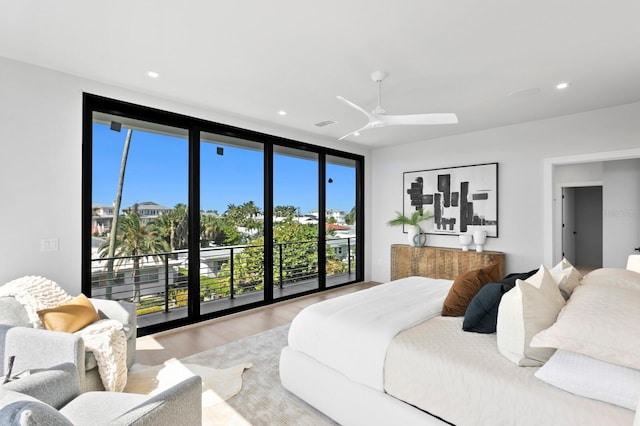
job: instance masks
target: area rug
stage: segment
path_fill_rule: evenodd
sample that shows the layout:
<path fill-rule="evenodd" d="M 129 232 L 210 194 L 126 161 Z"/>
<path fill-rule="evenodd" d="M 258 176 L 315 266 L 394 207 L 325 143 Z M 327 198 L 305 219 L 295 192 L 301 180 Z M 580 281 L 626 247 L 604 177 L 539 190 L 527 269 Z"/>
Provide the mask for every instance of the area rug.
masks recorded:
<path fill-rule="evenodd" d="M 202 378 L 202 400 L 203 412 L 208 411 L 216 405 L 232 397 L 242 389 L 242 374 L 244 370 L 251 367 L 252 363 L 242 363 L 229 368 L 219 369 L 193 364 L 185 363 L 175 359 L 170 359 L 164 365 L 150 366 L 135 364 L 129 369 L 127 384 L 123 392 L 153 395 L 158 394 L 190 376 L 197 375 Z"/>
<path fill-rule="evenodd" d="M 215 371 L 211 380 L 216 381 L 215 376 L 223 370 L 233 370 L 229 376 L 241 377 L 240 382 L 241 388 L 238 393 L 225 400 L 223 395 L 211 396 L 217 402 L 210 404 L 208 408 L 203 407 L 203 425 L 337 425 L 332 420 L 289 392 L 281 385 L 279 375 L 279 359 L 281 350 L 287 343 L 288 326 L 283 326 L 187 357 L 179 361 L 173 359 L 167 363 L 171 369 L 179 370 L 184 366 L 188 365 L 196 371 L 199 366 Z M 250 368 L 241 368 L 250 364 Z"/>

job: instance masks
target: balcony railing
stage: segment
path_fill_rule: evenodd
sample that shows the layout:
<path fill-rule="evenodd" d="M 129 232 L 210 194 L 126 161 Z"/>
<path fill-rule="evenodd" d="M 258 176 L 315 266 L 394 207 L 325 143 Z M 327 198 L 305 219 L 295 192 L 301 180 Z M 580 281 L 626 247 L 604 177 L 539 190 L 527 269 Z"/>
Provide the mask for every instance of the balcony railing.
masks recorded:
<path fill-rule="evenodd" d="M 168 313 L 172 310 L 186 307 L 188 296 L 188 252 L 181 250 L 167 253 L 121 257 L 92 259 L 92 297 L 133 302 L 137 303 L 139 316 L 160 312 Z M 261 293 L 264 288 L 264 249 L 262 245 L 234 246 L 201 248 L 198 274 L 200 278 L 200 302 L 234 299 L 243 295 Z M 318 241 L 309 241 L 276 243 L 274 247 L 273 286 L 282 289 L 318 280 L 317 261 Z M 355 269 L 355 237 L 327 239 L 327 277 L 343 274 L 350 276 Z M 113 272 L 108 271 L 109 260 L 113 261 Z"/>

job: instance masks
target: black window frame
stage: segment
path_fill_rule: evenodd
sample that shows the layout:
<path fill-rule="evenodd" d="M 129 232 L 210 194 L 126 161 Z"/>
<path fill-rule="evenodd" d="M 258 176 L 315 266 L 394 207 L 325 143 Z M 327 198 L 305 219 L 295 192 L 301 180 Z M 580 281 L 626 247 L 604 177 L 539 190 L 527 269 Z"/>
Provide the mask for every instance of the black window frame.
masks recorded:
<path fill-rule="evenodd" d="M 255 131 L 110 98 L 85 92 L 83 96 L 82 139 L 82 161 L 81 288 L 84 295 L 91 296 L 91 260 L 92 177 L 92 141 L 93 113 L 98 112 L 187 129 L 189 134 L 189 177 L 188 200 L 190 213 L 193 208 L 200 209 L 200 136 L 203 132 L 244 139 L 264 144 L 264 212 L 273 211 L 273 158 L 274 146 L 278 145 L 318 153 L 318 204 L 320 213 L 325 212 L 326 181 L 325 177 L 326 155 L 353 159 L 356 164 L 356 268 L 354 280 L 330 287 L 332 289 L 364 280 L 364 176 L 365 158 L 361 155 Z M 198 274 L 189 274 L 189 297 L 186 317 L 139 328 L 137 335 L 141 336 L 198 322 L 327 290 L 325 250 L 319 250 L 319 261 L 318 288 L 286 297 L 273 299 L 273 224 L 272 215 L 265 214 L 264 230 L 265 252 L 265 293 L 261 301 L 201 315 L 199 298 L 192 297 L 200 292 Z M 189 270 L 198 270 L 200 242 L 198 236 L 200 232 L 200 214 L 189 214 L 189 254 L 197 252 L 198 256 L 189 256 Z M 319 229 L 325 229 L 326 221 L 324 214 L 319 214 Z M 326 240 L 324 233 L 319 231 L 319 247 L 324 247 Z"/>

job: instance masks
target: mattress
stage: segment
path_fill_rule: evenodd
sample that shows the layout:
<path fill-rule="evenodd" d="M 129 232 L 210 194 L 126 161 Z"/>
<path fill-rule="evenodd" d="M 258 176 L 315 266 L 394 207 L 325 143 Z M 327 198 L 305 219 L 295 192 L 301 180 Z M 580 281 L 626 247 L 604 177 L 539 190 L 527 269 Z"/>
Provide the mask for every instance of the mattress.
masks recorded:
<path fill-rule="evenodd" d="M 383 390 L 383 369 L 387 349 L 393 339 L 399 332 L 440 314 L 443 302 L 453 281 L 449 280 L 420 277 L 410 277 L 383 284 L 364 290 L 314 304 L 303 309 L 293 320 L 289 331 L 288 342 L 292 349 L 305 354 L 330 367 L 354 381 L 381 391 Z"/>
<path fill-rule="evenodd" d="M 437 317 L 400 332 L 393 340 L 387 352 L 384 370 L 384 388 L 388 394 L 444 419 L 458 426 L 473 425 L 514 425 L 523 426 L 554 425 L 632 425 L 635 412 L 614 405 L 574 395 L 556 388 L 541 381 L 534 376 L 538 367 L 518 367 L 502 356 L 497 349 L 496 335 L 471 333 L 462 331 L 462 317 Z"/>

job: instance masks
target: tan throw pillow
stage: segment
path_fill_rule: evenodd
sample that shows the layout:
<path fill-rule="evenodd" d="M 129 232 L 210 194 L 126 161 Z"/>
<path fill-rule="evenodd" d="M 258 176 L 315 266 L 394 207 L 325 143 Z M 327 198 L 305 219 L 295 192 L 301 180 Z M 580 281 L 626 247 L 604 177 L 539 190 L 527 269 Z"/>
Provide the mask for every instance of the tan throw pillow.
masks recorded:
<path fill-rule="evenodd" d="M 640 322 L 640 290 L 607 285 L 583 285 L 576 289 L 554 324 L 535 335 L 530 346 L 561 349 L 578 353 L 607 362 L 635 369 L 640 371 L 640 332 L 638 326 Z"/>
<path fill-rule="evenodd" d="M 604 285 L 622 287 L 631 289 L 640 290 L 640 273 L 626 269 L 616 268 L 601 268 L 589 272 L 582 280 L 582 285 Z"/>
<path fill-rule="evenodd" d="M 444 302 L 442 310 L 442 316 L 463 316 L 470 302 L 486 283 L 498 281 L 501 277 L 498 276 L 499 268 L 497 264 L 471 271 L 458 275 L 455 279 Z"/>
<path fill-rule="evenodd" d="M 551 269 L 549 271 L 559 288 L 565 300 L 569 299 L 573 291 L 581 284 L 582 276 L 578 270 L 564 257 L 562 260 Z"/>
<path fill-rule="evenodd" d="M 84 294 L 80 295 L 66 303 L 55 308 L 45 309 L 37 311 L 39 317 L 47 330 L 73 333 L 85 327 L 90 324 L 99 320 L 99 316 L 93 305 Z"/>
<path fill-rule="evenodd" d="M 497 345 L 501 354 L 519 366 L 540 366 L 550 358 L 556 349 L 534 347 L 530 346 L 531 340 L 537 333 L 551 326 L 555 321 L 565 302 L 555 281 L 547 269 L 542 266 L 536 274 L 524 281 L 517 279 L 515 287 L 503 295 L 499 305 L 496 331 L 497 335 Z"/>

